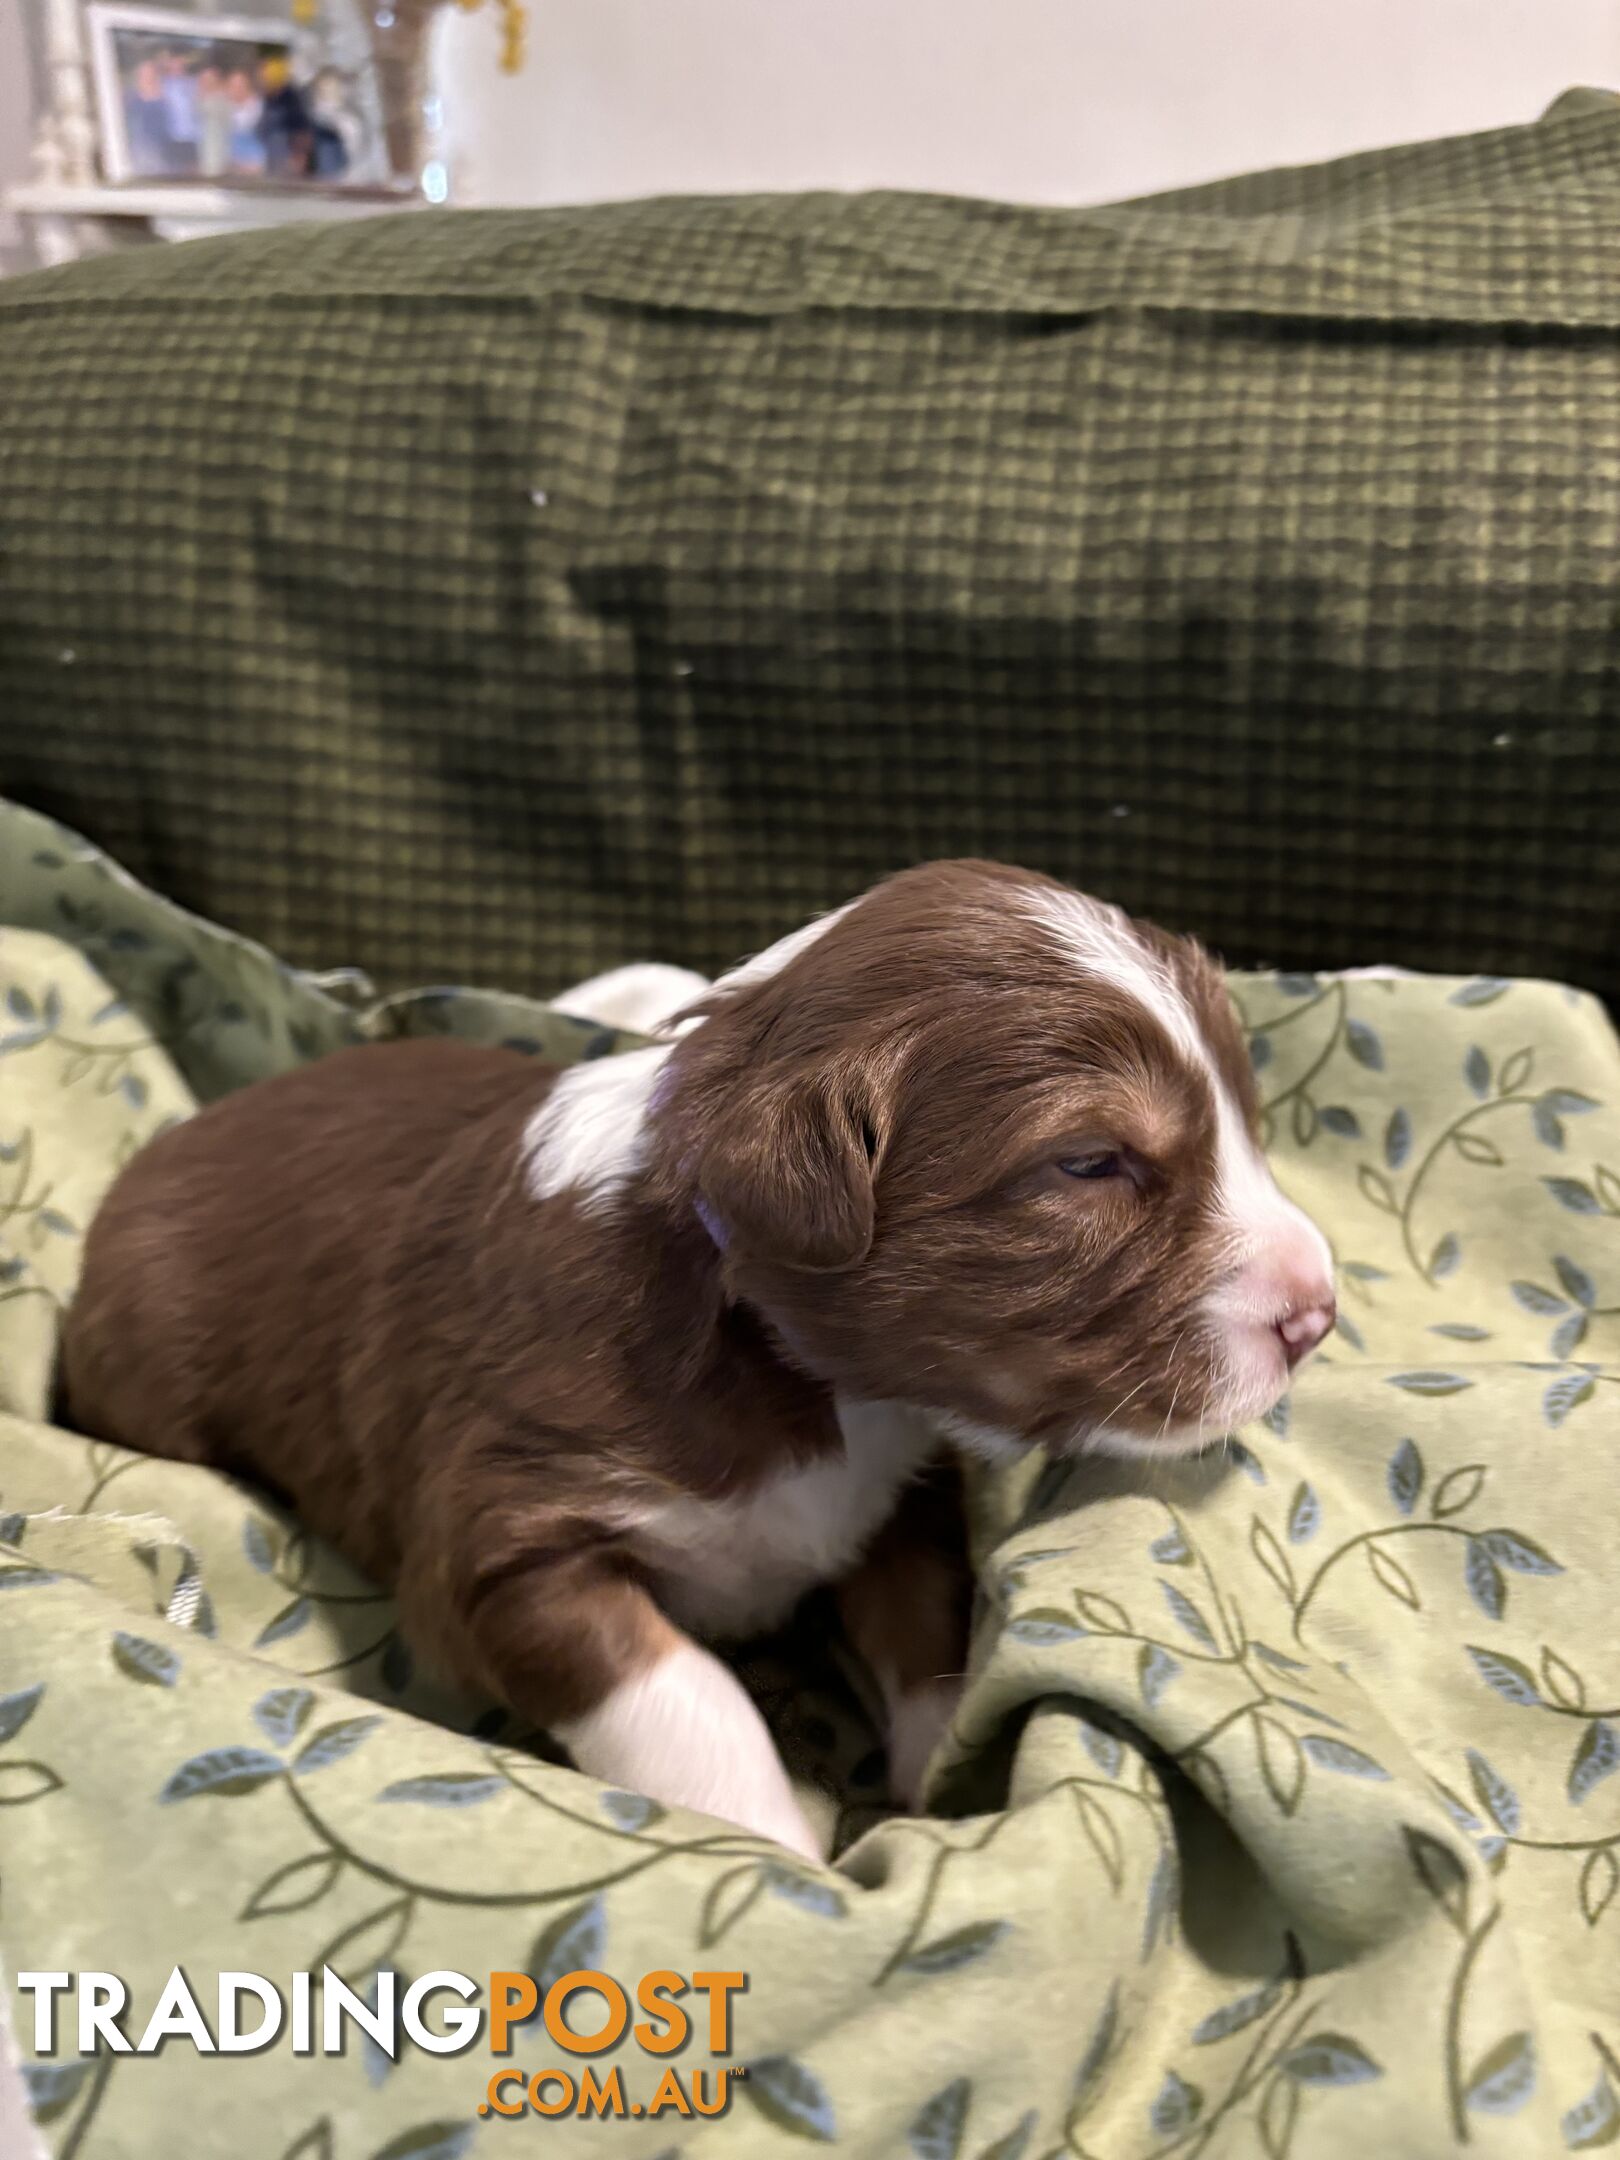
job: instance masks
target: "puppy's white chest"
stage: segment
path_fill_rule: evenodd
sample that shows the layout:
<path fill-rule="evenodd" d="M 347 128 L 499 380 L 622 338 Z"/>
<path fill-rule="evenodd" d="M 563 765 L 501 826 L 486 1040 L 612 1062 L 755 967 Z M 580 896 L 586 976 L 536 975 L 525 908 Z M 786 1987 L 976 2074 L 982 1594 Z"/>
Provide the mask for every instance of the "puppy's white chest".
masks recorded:
<path fill-rule="evenodd" d="M 738 1500 L 712 1502 L 684 1499 L 667 1504 L 637 1526 L 636 1541 L 658 1570 L 660 1601 L 678 1623 L 711 1638 L 738 1637 L 777 1626 L 809 1588 L 845 1574 L 893 1510 L 902 1487 L 938 1447 L 938 1441 L 920 1414 L 903 1406 L 840 1403 L 837 1408 L 846 1443 L 843 1454 L 783 1474 Z"/>

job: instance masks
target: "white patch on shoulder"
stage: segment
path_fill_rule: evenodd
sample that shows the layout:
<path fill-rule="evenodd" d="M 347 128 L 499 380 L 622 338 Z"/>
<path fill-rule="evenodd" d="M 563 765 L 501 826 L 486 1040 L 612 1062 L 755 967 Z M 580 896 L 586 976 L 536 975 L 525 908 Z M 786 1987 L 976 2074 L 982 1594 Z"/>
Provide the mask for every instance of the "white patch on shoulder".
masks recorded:
<path fill-rule="evenodd" d="M 672 1045 L 660 1044 L 576 1065 L 564 1072 L 526 1125 L 520 1149 L 528 1190 L 536 1200 L 545 1200 L 571 1191 L 586 1212 L 600 1212 L 645 1164 L 648 1102 Z"/>
<path fill-rule="evenodd" d="M 530 1194 L 540 1201 L 572 1191 L 586 1212 L 601 1212 L 645 1165 L 647 1116 L 656 1080 L 673 1044 L 663 1042 L 608 1058 L 581 1063 L 565 1072 L 528 1123 L 520 1149 Z M 555 1008 L 608 1025 L 639 1028 L 661 1027 L 712 986 L 691 972 L 648 962 L 610 971 L 574 988 L 555 1001 Z M 725 986 L 746 985 L 772 976 L 815 941 L 855 903 L 851 902 L 787 935 L 720 978 Z M 699 1021 L 678 1023 L 671 1032 L 680 1036 Z"/>
<path fill-rule="evenodd" d="M 838 1402 L 845 1449 L 769 1480 L 740 1498 L 710 1502 L 682 1496 L 638 1517 L 631 1536 L 656 1572 L 659 1603 L 674 1619 L 708 1637 L 736 1638 L 777 1626 L 810 1588 L 844 1575 L 894 1509 L 900 1490 L 937 1449 L 937 1435 L 926 1416 L 898 1405 Z"/>
<path fill-rule="evenodd" d="M 607 971 L 569 989 L 550 1002 L 552 1010 L 608 1026 L 647 1033 L 672 1021 L 684 1008 L 706 994 L 710 986 L 706 978 L 690 970 L 659 963 L 637 963 Z"/>
<path fill-rule="evenodd" d="M 813 944 L 859 902 L 851 901 L 789 933 L 764 950 L 741 962 L 720 977 L 717 987 L 742 987 L 773 977 Z"/>
<path fill-rule="evenodd" d="M 553 1729 L 584 1774 L 673 1805 L 713 1815 L 777 1842 L 814 1861 L 824 1858 L 822 1844 L 806 1819 L 760 1712 L 734 1675 L 717 1658 L 694 1643 L 680 1642 L 652 1665 L 628 1677 L 585 1715 L 558 1723 Z"/>

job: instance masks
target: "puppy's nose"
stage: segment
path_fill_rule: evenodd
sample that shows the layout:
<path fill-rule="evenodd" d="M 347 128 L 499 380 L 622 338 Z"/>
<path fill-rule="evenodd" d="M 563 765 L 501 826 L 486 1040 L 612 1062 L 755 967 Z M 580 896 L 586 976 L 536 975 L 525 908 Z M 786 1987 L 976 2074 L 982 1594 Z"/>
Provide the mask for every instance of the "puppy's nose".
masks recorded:
<path fill-rule="evenodd" d="M 1336 1303 L 1330 1291 L 1322 1300 L 1295 1307 L 1276 1323 L 1276 1330 L 1289 1367 L 1293 1369 L 1322 1342 L 1334 1326 L 1336 1319 Z"/>

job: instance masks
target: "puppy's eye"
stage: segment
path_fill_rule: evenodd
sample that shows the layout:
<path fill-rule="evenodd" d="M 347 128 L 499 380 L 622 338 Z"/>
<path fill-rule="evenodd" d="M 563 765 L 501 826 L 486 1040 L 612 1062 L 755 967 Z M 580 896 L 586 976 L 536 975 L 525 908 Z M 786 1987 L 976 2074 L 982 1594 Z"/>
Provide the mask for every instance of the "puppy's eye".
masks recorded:
<path fill-rule="evenodd" d="M 1119 1177 L 1127 1174 L 1123 1155 L 1117 1151 L 1098 1151 L 1060 1160 L 1057 1166 L 1065 1175 L 1078 1180 L 1095 1181 Z"/>

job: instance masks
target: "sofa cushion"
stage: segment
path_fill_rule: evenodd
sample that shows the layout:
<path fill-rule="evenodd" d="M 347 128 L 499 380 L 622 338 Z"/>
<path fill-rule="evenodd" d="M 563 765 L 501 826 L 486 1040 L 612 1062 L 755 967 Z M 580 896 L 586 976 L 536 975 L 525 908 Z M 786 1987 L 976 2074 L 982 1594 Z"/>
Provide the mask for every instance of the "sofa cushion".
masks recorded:
<path fill-rule="evenodd" d="M 112 256 L 0 285 L 0 787 L 89 831 L 175 895 L 307 962 L 358 958 L 388 981 L 490 977 L 533 990 L 635 955 L 715 967 L 903 862 L 963 851 L 1027 860 L 1209 937 L 1239 960 L 1322 966 L 1371 957 L 1620 984 L 1620 764 L 1607 754 L 1620 666 L 1620 100 L 1574 97 L 1539 124 L 1088 211 L 897 195 L 651 201 L 577 210 L 420 214 Z"/>

